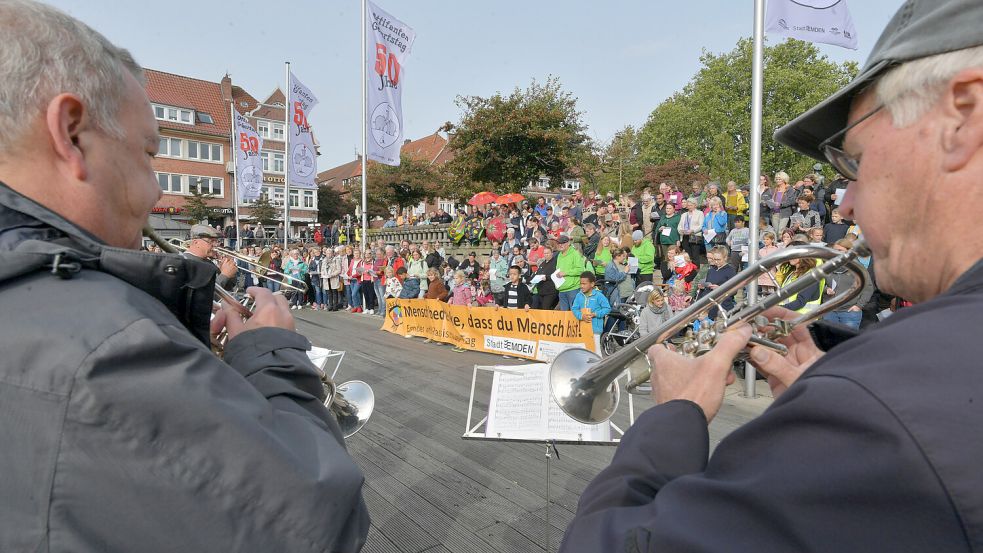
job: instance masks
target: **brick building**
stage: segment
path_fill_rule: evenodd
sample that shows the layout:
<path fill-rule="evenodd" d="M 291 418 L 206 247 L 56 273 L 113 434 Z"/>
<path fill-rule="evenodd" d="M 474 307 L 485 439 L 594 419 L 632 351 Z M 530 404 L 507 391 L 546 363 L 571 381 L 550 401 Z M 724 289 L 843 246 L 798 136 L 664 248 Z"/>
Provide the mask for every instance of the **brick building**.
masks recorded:
<path fill-rule="evenodd" d="M 223 99 L 221 84 L 159 71 L 146 69 L 146 90 L 160 129 L 161 138 L 158 155 L 153 164 L 163 194 L 151 217 L 151 225 L 164 236 L 185 237 L 191 222 L 185 213 L 185 202 L 194 187 L 214 196 L 208 203 L 214 209 L 208 219 L 209 224 L 223 228 L 233 220 L 233 210 L 230 137 L 230 121 L 228 105 Z"/>
<path fill-rule="evenodd" d="M 263 195 L 281 209 L 277 215 L 277 222 L 283 221 L 285 159 L 284 154 L 285 114 L 283 93 L 278 89 L 261 103 L 242 88 L 234 85 L 227 74 L 219 83 L 148 69 L 144 71 L 147 78 L 146 90 L 159 125 L 161 137 L 158 155 L 153 164 L 163 195 L 153 211 L 150 224 L 163 236 L 185 238 L 192 223 L 186 213 L 186 202 L 193 189 L 197 188 L 214 197 L 207 203 L 213 208 L 207 223 L 224 229 L 235 223 L 234 166 L 231 145 L 230 104 L 248 118 L 264 139 L 262 155 L 264 170 Z M 290 196 L 290 214 L 292 234 L 297 235 L 317 218 L 317 191 L 292 189 Z M 253 224 L 251 201 L 238 205 L 241 222 Z M 274 231 L 275 223 L 267 229 Z"/>
<path fill-rule="evenodd" d="M 286 160 L 284 152 L 286 127 L 285 122 L 285 95 L 278 87 L 264 101 L 258 102 L 244 91 L 233 86 L 232 97 L 237 109 L 247 118 L 263 139 L 263 148 L 261 153 L 264 175 L 261 196 L 266 198 L 278 207 L 277 223 L 282 222 L 285 197 L 285 182 Z M 315 189 L 299 189 L 291 186 L 289 202 L 290 206 L 289 215 L 292 236 L 299 236 L 317 222 L 317 194 Z M 251 202 L 244 202 L 240 208 L 240 220 L 251 224 L 252 214 Z"/>
<path fill-rule="evenodd" d="M 344 197 L 349 197 L 356 205 L 356 216 L 360 218 L 361 192 L 361 156 L 357 155 L 355 160 L 346 163 L 319 173 L 317 177 L 317 185 L 330 187 L 338 192 Z M 407 140 L 401 148 L 401 158 L 412 157 L 428 162 L 432 165 L 442 165 L 453 159 L 453 154 L 447 146 L 448 140 L 438 132 L 416 140 Z M 457 201 L 452 199 L 437 198 L 429 202 L 422 202 L 414 208 L 407 208 L 404 216 L 408 217 L 419 216 L 434 212 L 438 207 L 452 213 Z M 384 221 L 377 219 L 369 225 L 374 228 L 381 227 Z"/>

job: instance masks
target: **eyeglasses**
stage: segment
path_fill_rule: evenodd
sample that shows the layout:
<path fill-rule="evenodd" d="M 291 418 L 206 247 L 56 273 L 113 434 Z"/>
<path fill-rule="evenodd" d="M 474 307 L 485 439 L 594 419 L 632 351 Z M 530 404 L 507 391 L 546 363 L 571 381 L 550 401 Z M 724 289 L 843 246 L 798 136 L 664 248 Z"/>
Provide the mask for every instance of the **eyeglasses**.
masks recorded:
<path fill-rule="evenodd" d="M 857 181 L 860 162 L 860 157 L 851 156 L 845 152 L 839 147 L 831 145 L 835 141 L 839 141 L 848 131 L 874 115 L 884 108 L 883 103 L 840 131 L 826 139 L 819 145 L 819 149 L 834 168 L 846 179 L 852 181 Z"/>

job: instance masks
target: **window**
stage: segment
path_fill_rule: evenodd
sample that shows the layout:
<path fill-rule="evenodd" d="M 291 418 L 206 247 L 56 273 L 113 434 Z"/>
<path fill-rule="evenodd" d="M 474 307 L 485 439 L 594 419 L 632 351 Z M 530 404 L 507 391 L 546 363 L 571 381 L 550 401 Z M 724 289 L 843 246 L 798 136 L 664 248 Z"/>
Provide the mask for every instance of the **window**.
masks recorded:
<path fill-rule="evenodd" d="M 315 191 L 309 190 L 305 190 L 303 193 L 304 203 L 303 207 L 308 208 L 315 208 L 315 200 L 316 196 Z"/>
<path fill-rule="evenodd" d="M 261 157 L 263 165 L 263 171 L 271 173 L 284 173 L 284 154 L 281 152 L 261 152 Z"/>
<path fill-rule="evenodd" d="M 266 121 L 257 121 L 257 125 L 256 128 L 259 135 L 265 139 L 270 138 L 270 123 Z"/>
<path fill-rule="evenodd" d="M 190 125 L 194 125 L 194 111 L 170 106 L 153 104 L 154 115 L 156 119 L 164 121 L 178 122 Z"/>
<path fill-rule="evenodd" d="M 455 211 L 456 205 L 454 201 L 439 200 L 438 207 L 447 213 L 453 214 Z"/>
<path fill-rule="evenodd" d="M 182 157 L 182 140 L 174 138 L 162 137 L 159 143 L 159 147 L 158 156 L 169 157 Z"/>
<path fill-rule="evenodd" d="M 165 173 L 157 173 L 158 182 L 163 193 L 181 194 L 183 191 L 181 179 L 181 175 Z"/>
<path fill-rule="evenodd" d="M 210 194 L 216 196 L 222 196 L 223 181 L 224 179 L 219 178 L 195 176 L 188 176 L 190 187 L 196 188 L 200 188 L 201 193 L 206 194 Z"/>
<path fill-rule="evenodd" d="M 221 145 L 217 144 L 188 141 L 188 151 L 187 155 L 188 159 L 203 161 L 222 162 L 222 156 Z"/>
<path fill-rule="evenodd" d="M 562 188 L 565 190 L 579 190 L 580 186 L 580 181 L 576 179 L 565 179 Z"/>
<path fill-rule="evenodd" d="M 285 127 L 283 123 L 272 123 L 272 139 L 276 140 L 283 141 L 285 136 Z"/>
<path fill-rule="evenodd" d="M 281 188 L 272 188 L 273 195 L 272 196 L 272 203 L 275 205 L 282 206 L 284 201 L 284 190 Z"/>
<path fill-rule="evenodd" d="M 210 114 L 199 112 L 197 114 L 199 124 L 200 123 L 209 124 L 214 124 L 214 121 Z"/>
<path fill-rule="evenodd" d="M 299 197 L 300 195 L 298 190 L 293 190 L 293 188 L 290 192 L 290 207 L 299 207 Z"/>

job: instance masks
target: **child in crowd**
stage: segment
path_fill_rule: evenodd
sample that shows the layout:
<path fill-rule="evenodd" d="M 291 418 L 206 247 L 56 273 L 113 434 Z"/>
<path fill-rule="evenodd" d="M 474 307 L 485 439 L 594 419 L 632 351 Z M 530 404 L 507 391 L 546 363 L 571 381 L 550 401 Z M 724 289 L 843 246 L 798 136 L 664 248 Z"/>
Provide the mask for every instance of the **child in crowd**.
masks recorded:
<path fill-rule="evenodd" d="M 674 257 L 674 273 L 668 284 L 672 285 L 676 282 L 683 281 L 687 293 L 691 292 L 693 282 L 699 272 L 699 268 L 692 261 L 688 252 L 684 252 Z"/>
<path fill-rule="evenodd" d="M 505 307 L 511 309 L 523 309 L 527 311 L 530 309 L 532 302 L 532 295 L 525 283 L 522 282 L 522 276 L 520 268 L 514 265 L 509 268 L 508 273 L 509 282 L 504 287 L 504 292 L 497 303 L 495 307 Z"/>
<path fill-rule="evenodd" d="M 824 240 L 824 229 L 820 227 L 814 227 L 808 230 L 807 237 L 808 235 L 809 239 L 810 244 L 813 245 L 826 246 L 826 242 Z"/>
<path fill-rule="evenodd" d="M 745 227 L 745 218 L 741 215 L 735 215 L 733 219 L 734 228 L 729 231 L 726 240 L 726 244 L 731 252 L 730 257 L 728 261 L 738 273 L 744 266 L 743 260 L 744 254 L 747 250 L 750 239 L 750 229 Z"/>
<path fill-rule="evenodd" d="M 453 286 L 452 284 L 451 295 L 448 301 L 449 304 L 454 305 L 471 306 L 473 299 L 473 295 L 471 286 L 467 279 L 466 275 L 464 271 L 459 270 L 454 273 Z"/>
<path fill-rule="evenodd" d="M 402 281 L 399 274 L 396 273 L 390 265 L 385 268 L 386 285 L 385 298 L 399 298 L 402 290 Z M 401 273 L 405 277 L 405 270 Z M 403 267 L 399 268 L 401 269 L 406 269 Z"/>
<path fill-rule="evenodd" d="M 442 280 L 444 281 L 445 287 L 449 290 L 453 288 L 455 275 L 455 271 L 447 262 L 443 262 L 441 266 L 442 276 Z"/>
<path fill-rule="evenodd" d="M 397 269 L 396 272 L 397 279 L 400 281 L 402 286 L 398 297 L 401 299 L 417 299 L 420 294 L 420 278 L 408 278 L 408 268 L 404 266 Z"/>
<path fill-rule="evenodd" d="M 655 288 L 648 296 L 647 305 L 640 313 L 639 330 L 641 337 L 649 334 L 665 324 L 673 315 L 673 311 L 662 292 L 659 288 Z"/>
<path fill-rule="evenodd" d="M 580 283 L 580 289 L 571 307 L 572 312 L 577 319 L 583 321 L 590 321 L 593 334 L 596 352 L 600 353 L 600 338 L 603 328 L 604 319 L 611 310 L 610 304 L 603 294 L 595 288 L 596 274 L 592 271 L 585 271 L 581 274 Z"/>
<path fill-rule="evenodd" d="M 458 270 L 454 273 L 453 286 L 447 303 L 453 305 L 470 306 L 473 302 L 473 294 L 472 287 L 464 271 Z M 451 350 L 457 353 L 467 351 L 463 348 L 455 347 Z"/>
<path fill-rule="evenodd" d="M 475 301 L 480 307 L 495 305 L 495 299 L 491 289 L 491 285 L 489 279 L 481 279 L 479 286 L 476 290 L 475 297 Z"/>
<path fill-rule="evenodd" d="M 675 282 L 671 288 L 672 291 L 668 298 L 668 302 L 670 307 L 673 312 L 678 312 L 684 310 L 690 305 L 692 298 L 688 293 L 686 287 L 686 282 L 680 279 Z"/>
<path fill-rule="evenodd" d="M 770 271 L 771 278 L 768 274 L 764 274 L 758 277 L 759 296 L 763 297 L 776 291 L 775 282 L 772 277 L 776 277 L 776 269 Z M 770 232 L 765 232 L 762 237 L 762 241 L 764 245 L 759 251 L 759 260 L 763 259 L 780 249 L 775 243 L 775 235 Z"/>
<path fill-rule="evenodd" d="M 844 222 L 838 208 L 834 208 L 831 212 L 831 222 L 826 224 L 823 228 L 823 240 L 829 244 L 834 244 L 845 237 L 850 228 L 850 226 Z"/>

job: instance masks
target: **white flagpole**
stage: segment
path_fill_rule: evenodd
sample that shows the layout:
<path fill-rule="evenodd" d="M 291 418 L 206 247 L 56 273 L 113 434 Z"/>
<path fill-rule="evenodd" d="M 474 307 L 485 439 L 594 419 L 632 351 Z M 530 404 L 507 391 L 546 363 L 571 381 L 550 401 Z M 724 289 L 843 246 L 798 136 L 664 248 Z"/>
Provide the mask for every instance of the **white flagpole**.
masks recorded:
<path fill-rule="evenodd" d="M 748 257 L 749 265 L 758 262 L 760 206 L 760 194 L 759 177 L 761 173 L 761 148 L 763 97 L 763 61 L 765 0 L 754 0 L 754 53 L 752 71 L 752 112 L 751 127 L 750 208 L 749 218 L 750 232 Z M 745 363 L 745 387 L 744 396 L 752 399 L 756 397 L 756 370 L 750 363 Z M 752 279 L 748 291 L 748 301 L 751 305 L 757 301 L 757 279 Z"/>
<path fill-rule="evenodd" d="M 361 102 L 362 106 L 361 125 L 362 153 L 361 163 L 362 207 L 362 222 L 361 243 L 363 250 L 368 242 L 367 189 L 367 162 L 366 158 L 367 148 L 367 134 L 366 130 L 367 120 L 367 111 L 366 57 L 366 1 L 361 0 L 361 40 L 360 49 L 361 53 L 359 57 L 361 66 Z"/>
<path fill-rule="evenodd" d="M 285 63 L 285 126 L 284 167 L 285 171 L 284 190 L 284 251 L 287 252 L 290 231 L 289 212 L 290 202 L 289 197 L 290 187 L 289 183 L 290 177 L 290 152 L 289 148 L 290 126 L 290 85 L 289 83 L 290 65 L 289 61 Z"/>
<path fill-rule="evenodd" d="M 242 249 L 242 244 L 240 238 L 239 197 L 238 182 L 237 183 L 238 171 L 237 165 L 238 157 L 236 153 L 237 143 L 237 139 L 235 131 L 236 127 L 235 111 L 234 104 L 230 98 L 230 119 L 231 127 L 230 131 L 231 135 L 231 154 L 233 162 L 233 166 L 232 183 L 235 229 L 236 250 Z"/>

